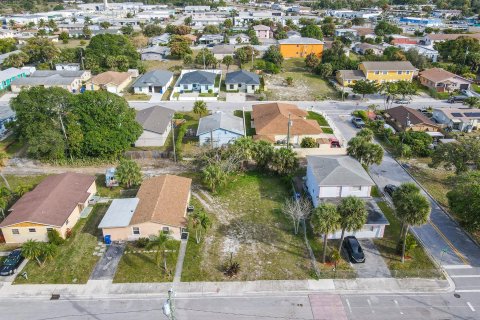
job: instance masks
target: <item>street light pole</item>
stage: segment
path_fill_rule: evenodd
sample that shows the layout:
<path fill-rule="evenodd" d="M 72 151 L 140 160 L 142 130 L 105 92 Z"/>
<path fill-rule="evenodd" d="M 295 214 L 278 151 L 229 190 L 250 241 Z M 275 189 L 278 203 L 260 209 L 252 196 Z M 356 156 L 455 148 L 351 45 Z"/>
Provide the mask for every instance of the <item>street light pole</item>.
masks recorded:
<path fill-rule="evenodd" d="M 242 106 L 243 117 L 243 121 L 244 137 L 246 137 L 247 136 L 246 131 L 246 127 L 245 112 L 245 108 L 246 107 Z"/>
<path fill-rule="evenodd" d="M 290 142 L 290 128 L 292 124 L 291 121 L 291 114 L 289 113 L 288 123 L 287 130 L 287 148 L 289 148 Z"/>
<path fill-rule="evenodd" d="M 168 297 L 167 301 L 164 302 L 163 307 L 163 311 L 164 315 L 168 317 L 169 320 L 175 320 L 175 311 L 173 302 L 172 298 L 173 294 L 173 289 L 169 289 L 168 292 Z"/>
<path fill-rule="evenodd" d="M 174 158 L 174 162 L 176 162 L 177 161 L 176 156 L 175 140 L 175 136 L 174 132 L 175 128 L 173 116 L 171 122 L 172 138 L 172 142 Z"/>

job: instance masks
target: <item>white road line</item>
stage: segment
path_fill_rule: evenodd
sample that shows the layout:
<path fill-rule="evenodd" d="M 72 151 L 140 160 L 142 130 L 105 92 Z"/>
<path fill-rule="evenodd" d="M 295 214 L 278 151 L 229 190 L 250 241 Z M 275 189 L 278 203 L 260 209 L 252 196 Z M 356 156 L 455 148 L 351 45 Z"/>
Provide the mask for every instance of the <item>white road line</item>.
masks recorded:
<path fill-rule="evenodd" d="M 396 306 L 399 310 L 400 314 L 403 315 L 404 314 L 401 310 L 400 312 L 400 307 L 398 301 L 396 300 L 394 300 L 394 302 Z"/>
<path fill-rule="evenodd" d="M 370 299 L 367 299 L 367 302 L 370 308 L 372 313 L 375 313 L 375 310 L 373 310 Z"/>
<path fill-rule="evenodd" d="M 467 304 L 472 311 L 473 312 L 475 312 L 475 310 L 471 303 L 469 302 L 467 302 Z"/>
<path fill-rule="evenodd" d="M 480 290 L 478 289 L 467 289 L 463 290 L 455 290 L 456 293 L 480 293 Z"/>
<path fill-rule="evenodd" d="M 479 275 L 450 275 L 451 278 L 476 278 L 480 277 L 480 273 Z"/>
<path fill-rule="evenodd" d="M 350 313 L 353 313 L 351 307 L 350 303 L 348 299 L 345 299 L 346 303 Z"/>
<path fill-rule="evenodd" d="M 470 265 L 443 265 L 443 268 L 446 269 L 469 269 L 473 267 Z"/>

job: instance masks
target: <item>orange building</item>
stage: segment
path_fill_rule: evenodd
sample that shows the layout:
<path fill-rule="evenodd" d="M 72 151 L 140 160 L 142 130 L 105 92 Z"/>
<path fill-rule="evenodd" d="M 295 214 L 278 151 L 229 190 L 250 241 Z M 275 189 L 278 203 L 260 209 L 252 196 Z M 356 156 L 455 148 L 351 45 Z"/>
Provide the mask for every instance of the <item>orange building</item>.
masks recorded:
<path fill-rule="evenodd" d="M 279 49 L 281 53 L 284 58 L 305 58 L 308 54 L 313 53 L 319 57 L 323 54 L 324 42 L 316 39 L 311 38 L 299 37 L 293 37 L 287 39 L 279 40 Z"/>

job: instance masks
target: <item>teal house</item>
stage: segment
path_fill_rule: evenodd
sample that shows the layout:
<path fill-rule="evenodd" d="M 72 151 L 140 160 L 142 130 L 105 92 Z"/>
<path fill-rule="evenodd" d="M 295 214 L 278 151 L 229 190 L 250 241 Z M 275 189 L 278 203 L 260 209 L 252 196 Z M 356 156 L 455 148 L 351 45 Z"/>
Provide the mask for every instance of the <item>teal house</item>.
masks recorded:
<path fill-rule="evenodd" d="M 27 76 L 27 71 L 25 70 L 21 70 L 17 68 L 10 68 L 0 71 L 0 90 L 4 90 L 10 88 L 11 82 L 15 79 L 19 78 L 23 78 Z"/>

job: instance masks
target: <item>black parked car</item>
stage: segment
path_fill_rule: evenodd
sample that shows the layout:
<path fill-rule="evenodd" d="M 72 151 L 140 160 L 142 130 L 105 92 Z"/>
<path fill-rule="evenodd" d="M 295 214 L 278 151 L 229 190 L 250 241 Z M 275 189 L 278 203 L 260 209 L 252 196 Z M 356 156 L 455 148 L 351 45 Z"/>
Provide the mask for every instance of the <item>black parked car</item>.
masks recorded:
<path fill-rule="evenodd" d="M 398 187 L 394 185 L 390 184 L 389 184 L 384 187 L 385 194 L 386 193 L 391 197 L 392 197 L 394 192 Z"/>
<path fill-rule="evenodd" d="M 3 276 L 7 276 L 16 273 L 18 266 L 23 262 L 24 258 L 21 253 L 21 250 L 13 250 L 9 255 L 3 263 L 1 267 L 0 268 L 0 275 Z"/>
<path fill-rule="evenodd" d="M 348 236 L 344 238 L 343 246 L 346 251 L 348 255 L 349 260 L 354 263 L 364 263 L 365 261 L 365 256 L 360 244 L 356 238 L 356 237 L 352 236 Z"/>

